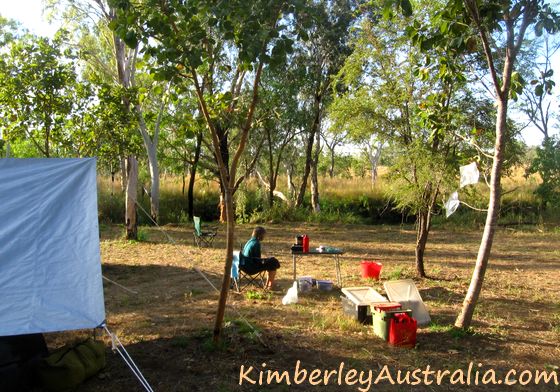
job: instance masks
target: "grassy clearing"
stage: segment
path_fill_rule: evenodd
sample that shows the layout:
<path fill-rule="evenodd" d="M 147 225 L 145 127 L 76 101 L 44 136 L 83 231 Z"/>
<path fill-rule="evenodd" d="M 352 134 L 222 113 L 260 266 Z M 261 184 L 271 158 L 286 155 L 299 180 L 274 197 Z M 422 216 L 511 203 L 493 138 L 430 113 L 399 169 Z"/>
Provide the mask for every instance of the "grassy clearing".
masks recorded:
<path fill-rule="evenodd" d="M 336 369 L 343 360 L 346 365 L 377 372 L 385 365 L 395 370 L 429 366 L 441 369 L 466 368 L 470 360 L 501 371 L 508 369 L 552 369 L 560 364 L 560 314 L 558 278 L 560 274 L 559 233 L 551 231 L 500 229 L 497 234 L 483 293 L 471 334 L 455 330 L 452 325 L 468 285 L 480 235 L 479 231 L 434 229 L 426 256 L 428 272 L 437 279 L 416 281 L 430 312 L 434 323 L 419 330 L 417 347 L 412 350 L 392 348 L 374 336 L 370 328 L 358 324 L 342 315 L 338 291 L 302 293 L 298 305 L 283 306 L 280 300 L 291 283 L 291 260 L 289 249 L 295 233 L 309 233 L 312 246 L 327 244 L 344 248 L 346 252 L 341 262 L 344 286 L 370 285 L 383 293 L 382 282 L 366 281 L 360 277 L 359 262 L 365 258 L 383 262 L 382 280 L 393 278 L 414 278 L 414 229 L 408 226 L 312 225 L 295 223 L 290 225 L 268 225 L 269 236 L 263 246 L 263 253 L 277 256 L 282 263 L 279 275 L 280 292 L 247 291 L 229 296 L 224 342 L 217 347 L 210 343 L 218 295 L 191 267 L 201 268 L 215 286 L 220 284 L 223 267 L 224 231 L 220 233 L 215 250 L 193 248 L 190 227 L 168 226 L 164 228 L 178 243 L 171 245 L 157 229 L 145 227 L 146 240 L 137 242 L 122 241 L 122 228 L 111 225 L 102 225 L 101 242 L 104 275 L 140 293 L 136 295 L 104 282 L 108 325 L 121 339 L 156 391 L 286 391 L 286 384 L 259 388 L 238 384 L 240 366 L 260 366 L 265 362 L 270 369 L 291 370 L 299 359 L 307 368 Z M 138 383 L 118 357 L 110 352 L 110 342 L 105 338 L 109 363 L 103 377 L 90 380 L 79 390 L 89 392 L 112 391 L 140 391 Z M 308 257 L 298 265 L 298 274 L 335 280 L 334 264 L 330 259 Z M 48 335 L 49 346 L 54 347 L 71 338 L 83 335 L 78 333 Z M 253 226 L 241 225 L 238 229 L 236 243 L 247 239 Z M 407 391 L 411 389 L 383 383 L 370 390 Z M 325 391 L 357 390 L 356 386 L 345 388 L 330 386 L 318 388 Z M 485 388 L 479 387 L 471 390 L 504 390 L 498 386 Z M 509 390 L 548 390 L 543 387 L 530 389 L 518 387 Z M 421 387 L 415 390 L 448 390 L 452 387 L 428 389 Z M 295 390 L 310 390 L 308 385 Z"/>
<path fill-rule="evenodd" d="M 278 200 L 273 210 L 268 208 L 268 195 L 256 180 L 250 177 L 236 193 L 236 215 L 240 223 L 272 223 L 291 222 L 361 224 L 388 224 L 411 223 L 415 219 L 394 209 L 395 202 L 387 196 L 387 168 L 381 168 L 377 184 L 372 188 L 367 178 L 319 178 L 321 214 L 309 214 L 309 209 L 307 204 L 301 209 L 290 208 Z M 504 179 L 504 189 L 503 206 L 500 216 L 500 225 L 531 228 L 536 225 L 542 229 L 547 229 L 560 221 L 560 209 L 555 211 L 542 211 L 537 196 L 533 193 L 540 181 L 536 175 L 524 178 L 524 169 L 513 170 L 510 176 Z M 162 176 L 161 184 L 160 221 L 165 224 L 188 224 L 186 195 L 183 193 L 181 177 Z M 124 206 L 124 199 L 121 191 L 119 179 L 112 183 L 108 177 L 98 177 L 100 221 L 104 223 L 121 223 Z M 195 187 L 195 214 L 202 217 L 203 221 L 217 220 L 219 216 L 219 189 L 216 182 L 205 179 L 197 179 Z M 433 221 L 436 227 L 456 228 L 460 226 L 466 228 L 479 227 L 484 224 L 485 214 L 463 206 L 448 220 L 442 214 L 435 216 Z M 470 187 L 461 191 L 461 199 L 469 204 L 484 209 L 487 203 L 488 187 L 482 182 L 475 187 Z M 145 210 L 149 211 L 149 197 L 142 190 L 139 194 L 139 201 Z M 278 190 L 287 194 L 286 178 L 278 177 Z M 140 213 L 139 218 L 141 224 L 150 224 L 144 215 Z M 149 181 L 144 177 L 144 187 L 148 188 Z"/>

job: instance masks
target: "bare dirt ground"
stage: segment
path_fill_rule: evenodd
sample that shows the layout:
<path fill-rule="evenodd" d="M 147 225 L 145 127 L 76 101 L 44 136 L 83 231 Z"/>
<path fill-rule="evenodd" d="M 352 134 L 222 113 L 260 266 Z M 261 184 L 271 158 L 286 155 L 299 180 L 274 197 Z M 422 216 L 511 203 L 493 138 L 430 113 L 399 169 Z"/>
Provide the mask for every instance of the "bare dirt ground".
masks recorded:
<path fill-rule="evenodd" d="M 282 306 L 281 299 L 292 282 L 290 247 L 296 233 L 309 233 L 312 247 L 324 244 L 344 248 L 342 271 L 344 286 L 371 285 L 383 293 L 382 282 L 366 281 L 360 277 L 359 262 L 365 258 L 383 262 L 382 279 L 414 278 L 414 230 L 408 226 L 282 225 L 268 225 L 269 234 L 263 246 L 264 255 L 276 255 L 282 263 L 278 278 L 282 291 L 271 292 L 253 291 L 230 295 L 224 341 L 219 348 L 210 343 L 218 295 L 192 267 L 202 270 L 214 285 L 219 286 L 223 269 L 224 233 L 222 229 L 213 249 L 199 249 L 193 245 L 191 227 L 166 226 L 165 230 L 175 243 L 155 228 L 141 228 L 142 242 L 125 242 L 120 226 L 101 227 L 101 244 L 104 275 L 136 291 L 137 296 L 105 281 L 105 297 L 108 327 L 116 332 L 156 391 L 283 391 L 293 388 L 297 390 L 366 390 L 367 384 L 337 385 L 334 376 L 328 385 L 313 387 L 307 382 L 289 387 L 284 383 L 258 386 L 259 370 L 293 371 L 297 360 L 305 369 L 339 369 L 341 361 L 348 368 L 373 372 L 374 379 L 386 364 L 396 382 L 397 370 L 412 370 L 429 366 L 433 369 L 466 369 L 471 361 L 481 373 L 493 368 L 500 380 L 508 369 L 560 371 L 560 234 L 558 230 L 540 231 L 534 228 L 523 230 L 502 229 L 497 234 L 482 297 L 476 311 L 473 334 L 461 334 L 451 328 L 468 286 L 481 233 L 474 230 L 432 229 L 426 256 L 426 268 L 433 279 L 415 280 L 432 317 L 433 325 L 419 329 L 416 349 L 393 348 L 373 335 L 370 327 L 360 325 L 344 316 L 341 310 L 339 290 L 302 294 L 298 305 Z M 110 351 L 110 339 L 106 338 L 108 366 L 102 374 L 86 382 L 79 391 L 141 391 L 141 387 L 119 357 Z M 552 384 L 505 387 L 501 385 L 459 387 L 455 385 L 393 385 L 387 379 L 368 390 L 407 391 L 458 390 L 560 390 Z M 298 266 L 298 275 L 335 280 L 335 268 L 331 259 L 306 257 Z M 80 336 L 84 333 L 51 334 L 48 338 L 51 348 Z M 241 365 L 256 368 L 251 377 L 258 383 L 238 385 Z M 236 244 L 249 238 L 251 226 L 238 226 Z M 242 322 L 245 317 L 260 333 L 255 333 Z"/>

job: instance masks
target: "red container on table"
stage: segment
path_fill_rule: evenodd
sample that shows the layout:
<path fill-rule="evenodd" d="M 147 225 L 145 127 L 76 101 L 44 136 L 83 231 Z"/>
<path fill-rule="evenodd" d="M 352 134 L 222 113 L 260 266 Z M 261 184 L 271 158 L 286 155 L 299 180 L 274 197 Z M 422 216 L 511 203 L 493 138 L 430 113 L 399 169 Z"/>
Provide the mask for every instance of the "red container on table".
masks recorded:
<path fill-rule="evenodd" d="M 404 313 L 400 313 L 394 315 L 390 321 L 389 336 L 389 342 L 391 345 L 409 348 L 413 348 L 416 344 L 417 324 L 417 320 Z"/>
<path fill-rule="evenodd" d="M 379 276 L 382 268 L 382 264 L 378 262 L 372 261 L 365 260 L 361 261 L 361 274 L 362 278 L 370 278 L 374 279 L 379 280 Z"/>
<path fill-rule="evenodd" d="M 309 251 L 309 238 L 306 233 L 303 237 L 303 251 L 304 253 L 308 253 Z"/>

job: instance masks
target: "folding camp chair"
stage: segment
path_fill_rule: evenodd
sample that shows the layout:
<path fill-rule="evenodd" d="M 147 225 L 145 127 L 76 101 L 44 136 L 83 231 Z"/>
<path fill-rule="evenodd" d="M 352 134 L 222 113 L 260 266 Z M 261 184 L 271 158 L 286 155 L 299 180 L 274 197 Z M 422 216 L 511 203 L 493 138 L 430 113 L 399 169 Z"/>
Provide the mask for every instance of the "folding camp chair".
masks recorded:
<path fill-rule="evenodd" d="M 251 285 L 260 288 L 265 288 L 266 283 L 266 279 L 265 275 L 266 271 L 262 271 L 256 274 L 252 275 L 247 274 L 240 269 L 239 265 L 241 256 L 240 251 L 234 251 L 231 272 L 231 287 L 235 289 L 239 293 L 246 287 Z"/>
<path fill-rule="evenodd" d="M 193 217 L 194 227 L 193 234 L 194 244 L 199 247 L 204 246 L 212 247 L 214 239 L 217 234 L 217 228 L 212 227 L 206 230 L 202 230 L 201 220 L 200 217 L 195 216 Z"/>

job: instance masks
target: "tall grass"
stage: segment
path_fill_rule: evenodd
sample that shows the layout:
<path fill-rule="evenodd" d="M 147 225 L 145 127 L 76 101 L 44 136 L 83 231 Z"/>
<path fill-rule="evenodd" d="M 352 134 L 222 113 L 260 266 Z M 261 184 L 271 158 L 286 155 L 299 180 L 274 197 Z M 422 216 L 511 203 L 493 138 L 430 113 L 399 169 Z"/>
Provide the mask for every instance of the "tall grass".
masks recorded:
<path fill-rule="evenodd" d="M 246 181 L 236 194 L 236 217 L 241 222 L 262 223 L 292 221 L 303 221 L 319 223 L 336 222 L 353 224 L 360 223 L 364 224 L 413 222 L 414 218 L 395 209 L 395 203 L 388 198 L 385 171 L 383 168 L 376 184 L 372 188 L 369 178 L 320 178 L 319 184 L 321 213 L 310 213 L 309 191 L 302 208 L 296 209 L 276 198 L 273 209 L 268 207 L 268 193 L 254 178 Z M 510 176 L 503 180 L 504 193 L 500 220 L 501 224 L 536 224 L 542 222 L 543 218 L 539 200 L 534 191 L 540 181 L 536 176 L 524 177 L 522 169 L 518 169 Z M 182 177 L 162 176 L 160 187 L 160 223 L 189 224 L 187 213 L 187 198 L 182 189 Z M 124 214 L 124 198 L 119 177 L 113 183 L 110 177 L 98 176 L 99 213 L 100 221 L 104 223 L 122 223 Z M 205 221 L 213 221 L 219 219 L 219 187 L 216 181 L 197 179 L 195 186 L 194 206 L 195 214 Z M 434 218 L 434 224 L 483 225 L 486 216 L 485 212 L 474 211 L 463 205 L 454 215 L 447 219 L 440 214 Z M 477 186 L 461 190 L 460 196 L 467 204 L 484 209 L 487 205 L 488 187 L 482 181 Z M 149 212 L 149 196 L 143 188 L 139 188 L 138 199 L 142 208 Z M 285 177 L 279 176 L 277 189 L 287 195 L 287 183 Z M 140 224 L 149 224 L 149 218 L 140 211 L 138 216 Z"/>

